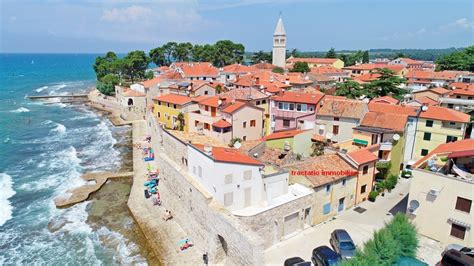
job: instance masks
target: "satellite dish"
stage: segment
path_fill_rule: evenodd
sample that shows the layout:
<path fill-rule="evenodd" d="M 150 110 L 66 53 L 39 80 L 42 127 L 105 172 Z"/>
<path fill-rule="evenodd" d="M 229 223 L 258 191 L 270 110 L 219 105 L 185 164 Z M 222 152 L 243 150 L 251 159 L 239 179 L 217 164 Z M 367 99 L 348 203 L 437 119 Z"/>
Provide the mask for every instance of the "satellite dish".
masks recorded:
<path fill-rule="evenodd" d="M 455 106 L 454 108 L 457 112 L 458 110 L 459 112 L 460 108 L 459 106 Z"/>
<path fill-rule="evenodd" d="M 423 111 L 424 112 L 428 110 L 428 106 L 424 105 L 421 107 L 422 112 Z"/>
<path fill-rule="evenodd" d="M 326 139 L 331 140 L 333 137 L 334 136 L 332 132 L 331 134 L 330 132 L 326 134 Z"/>
<path fill-rule="evenodd" d="M 393 140 L 397 141 L 400 140 L 400 135 L 398 134 L 394 134 L 393 136 Z"/>
<path fill-rule="evenodd" d="M 218 101 L 218 105 L 221 105 L 222 104 L 222 100 L 219 99 Z"/>
<path fill-rule="evenodd" d="M 411 200 L 409 204 L 408 210 L 412 213 L 416 211 L 416 210 L 420 205 L 420 203 L 416 200 Z"/>
<path fill-rule="evenodd" d="M 238 141 L 236 141 L 233 146 L 238 149 L 241 147 L 241 143 Z"/>

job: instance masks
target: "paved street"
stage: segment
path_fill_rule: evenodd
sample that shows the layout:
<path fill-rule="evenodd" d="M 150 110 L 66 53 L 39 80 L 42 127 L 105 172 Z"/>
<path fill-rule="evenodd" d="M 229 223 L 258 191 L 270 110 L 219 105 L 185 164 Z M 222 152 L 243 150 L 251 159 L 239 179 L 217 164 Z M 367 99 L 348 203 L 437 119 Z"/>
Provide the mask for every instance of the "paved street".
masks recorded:
<path fill-rule="evenodd" d="M 360 204 L 360 207 L 367 209 L 364 213 L 359 213 L 353 210 L 348 210 L 331 220 L 307 229 L 296 236 L 282 242 L 266 250 L 265 257 L 266 264 L 271 265 L 282 265 L 285 259 L 297 256 L 309 261 L 311 258 L 311 253 L 314 248 L 323 245 L 330 246 L 329 241 L 330 233 L 336 229 L 345 229 L 352 237 L 357 246 L 363 246 L 363 243 L 372 237 L 373 231 L 382 228 L 384 223 L 390 220 L 392 215 L 389 211 L 395 211 L 400 210 L 400 206 L 407 203 L 406 197 L 409 191 L 410 180 L 405 179 L 401 179 L 394 190 L 390 193 L 385 193 L 385 197 L 379 196 L 375 203 L 367 201 Z M 440 258 L 441 247 L 437 242 L 420 236 L 420 245 L 424 245 L 418 253 L 419 258 L 426 261 L 429 265 L 434 265 Z"/>

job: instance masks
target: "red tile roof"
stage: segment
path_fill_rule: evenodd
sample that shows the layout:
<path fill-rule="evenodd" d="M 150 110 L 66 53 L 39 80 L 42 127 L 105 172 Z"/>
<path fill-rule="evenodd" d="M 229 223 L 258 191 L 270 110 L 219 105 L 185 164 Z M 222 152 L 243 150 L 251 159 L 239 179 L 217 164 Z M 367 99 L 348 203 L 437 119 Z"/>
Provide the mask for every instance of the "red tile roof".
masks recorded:
<path fill-rule="evenodd" d="M 276 132 L 266 136 L 266 137 L 263 138 L 266 140 L 270 140 L 286 138 L 291 138 L 308 130 L 301 130 L 297 129 L 295 130 L 289 130 Z"/>
<path fill-rule="evenodd" d="M 466 123 L 470 121 L 470 115 L 457 111 L 453 109 L 437 106 L 429 106 L 427 110 L 420 113 L 420 117 L 425 119 L 429 119 L 447 121 L 455 122 Z"/>
<path fill-rule="evenodd" d="M 145 97 L 145 94 L 141 92 L 137 91 L 127 88 L 125 88 L 123 92 L 123 96 L 124 95 L 128 97 Z"/>
<path fill-rule="evenodd" d="M 401 62 L 402 61 L 408 64 L 409 65 L 421 65 L 424 63 L 421 61 L 416 60 L 409 58 L 399 58 Z"/>
<path fill-rule="evenodd" d="M 344 67 L 344 69 L 351 70 L 359 70 L 364 71 L 373 70 L 377 69 L 384 68 L 394 71 L 397 74 L 401 72 L 401 71 L 406 68 L 402 65 L 398 65 L 380 64 L 361 64 L 357 65 Z"/>
<path fill-rule="evenodd" d="M 237 64 L 234 64 L 230 65 L 223 67 L 222 72 L 225 73 L 245 73 L 250 72 L 255 69 L 253 68 L 245 65 Z"/>
<path fill-rule="evenodd" d="M 458 82 L 454 82 L 450 84 L 449 83 L 449 87 L 453 89 L 467 89 L 469 88 L 474 89 L 474 84 Z"/>
<path fill-rule="evenodd" d="M 220 98 L 219 96 L 210 96 L 212 97 L 208 97 L 208 98 L 201 101 L 198 103 L 200 104 L 212 107 L 218 107 L 219 105 L 218 100 L 219 102 Z M 222 102 L 224 101 L 222 100 L 221 100 Z"/>
<path fill-rule="evenodd" d="M 155 77 L 155 78 L 148 80 L 142 81 L 141 83 L 145 88 L 149 88 L 155 85 L 156 85 L 162 81 L 162 78 L 160 77 Z"/>
<path fill-rule="evenodd" d="M 318 67 L 313 67 L 310 69 L 310 73 L 313 74 L 320 74 L 324 75 L 337 74 L 345 74 L 345 72 L 343 70 L 336 68 L 331 65 L 326 65 Z"/>
<path fill-rule="evenodd" d="M 400 114 L 410 116 L 416 116 L 418 108 L 414 107 L 395 105 L 390 105 L 370 102 L 368 106 L 369 107 L 369 111 L 373 112 L 384 113 Z"/>
<path fill-rule="evenodd" d="M 231 114 L 238 110 L 247 104 L 244 103 L 239 101 L 235 101 L 230 103 L 223 108 L 222 111 L 223 112 Z"/>
<path fill-rule="evenodd" d="M 367 83 L 376 80 L 378 80 L 381 75 L 377 73 L 366 73 L 368 74 L 364 74 L 354 77 L 353 80 L 362 83 Z"/>
<path fill-rule="evenodd" d="M 414 165 L 416 167 L 420 166 L 422 163 L 432 157 L 433 155 L 445 153 L 450 153 L 464 151 L 469 151 L 473 149 L 474 145 L 474 139 L 464 139 L 466 140 L 461 140 L 453 142 L 442 144 L 440 145 L 425 156 L 416 162 Z"/>
<path fill-rule="evenodd" d="M 429 105 L 427 106 L 434 105 L 438 105 L 438 102 L 435 100 L 427 96 L 424 96 L 424 97 L 417 99 L 416 100 L 422 104 Z"/>
<path fill-rule="evenodd" d="M 348 99 L 344 97 L 340 98 L 332 96 L 326 96 L 320 103 L 321 106 L 317 112 L 317 116 L 324 116 L 341 117 L 358 119 L 362 119 L 368 111 L 367 103 L 357 100 Z"/>
<path fill-rule="evenodd" d="M 378 157 L 376 156 L 371 152 L 367 149 L 365 147 L 364 149 L 360 149 L 355 151 L 349 152 L 347 154 L 353 161 L 359 165 L 365 164 L 371 162 L 377 161 L 378 159 Z"/>
<path fill-rule="evenodd" d="M 217 121 L 212 124 L 212 126 L 220 128 L 227 128 L 232 126 L 233 125 L 228 122 L 228 121 L 221 119 Z"/>
<path fill-rule="evenodd" d="M 455 89 L 448 94 L 453 95 L 470 96 L 474 96 L 474 84 L 471 85 L 467 87 L 469 88 L 457 89 Z"/>
<path fill-rule="evenodd" d="M 438 94 L 442 95 L 446 94 L 450 92 L 450 90 L 445 89 L 441 87 L 435 87 L 437 88 L 433 88 L 429 90 L 432 91 Z"/>
<path fill-rule="evenodd" d="M 212 154 L 210 155 L 215 161 L 227 163 L 232 163 L 249 165 L 262 166 L 265 164 L 247 155 L 241 153 L 237 150 L 229 148 L 217 147 L 212 147 Z M 198 144 L 194 144 L 194 146 L 204 153 L 205 153 L 204 146 Z"/>
<path fill-rule="evenodd" d="M 324 142 L 326 142 L 326 138 L 325 137 L 318 134 L 314 134 L 311 139 L 315 141 Z"/>
<path fill-rule="evenodd" d="M 282 94 L 271 97 L 274 101 L 287 102 L 303 103 L 316 105 L 325 96 L 321 94 L 307 93 L 294 92 L 288 91 L 290 92 L 283 92 Z"/>
<path fill-rule="evenodd" d="M 194 99 L 186 96 L 174 94 L 166 94 L 154 98 L 154 100 L 170 103 L 175 104 L 182 105 L 190 102 Z"/>
<path fill-rule="evenodd" d="M 382 97 L 378 97 L 371 100 L 372 103 L 382 103 L 393 104 L 395 105 L 399 103 L 399 100 L 396 99 L 392 97 L 388 96 L 384 96 Z"/>
<path fill-rule="evenodd" d="M 361 123 L 361 126 L 365 126 L 378 128 L 391 129 L 400 132 L 404 132 L 404 131 L 408 116 L 399 114 L 384 113 L 368 112 L 364 117 Z"/>
<path fill-rule="evenodd" d="M 303 62 L 315 64 L 332 64 L 338 60 L 337 58 L 298 58 L 292 57 L 294 58 L 288 58 L 287 61 L 288 62 L 290 63 Z"/>
<path fill-rule="evenodd" d="M 185 78 L 192 77 L 217 77 L 218 75 L 218 69 L 214 67 L 211 63 L 203 62 L 192 62 L 188 63 L 179 62 L 173 64 L 178 67 L 183 71 L 183 75 Z"/>

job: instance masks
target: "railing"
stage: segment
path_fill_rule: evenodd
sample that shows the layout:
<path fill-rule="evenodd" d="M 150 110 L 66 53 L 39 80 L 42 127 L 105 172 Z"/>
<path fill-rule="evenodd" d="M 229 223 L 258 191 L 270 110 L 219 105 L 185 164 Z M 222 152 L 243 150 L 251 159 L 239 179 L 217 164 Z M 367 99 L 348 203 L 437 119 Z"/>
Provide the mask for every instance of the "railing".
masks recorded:
<path fill-rule="evenodd" d="M 382 142 L 381 144 L 380 142 L 380 147 L 379 149 L 383 151 L 391 151 L 393 146 L 394 145 L 390 142 Z"/>

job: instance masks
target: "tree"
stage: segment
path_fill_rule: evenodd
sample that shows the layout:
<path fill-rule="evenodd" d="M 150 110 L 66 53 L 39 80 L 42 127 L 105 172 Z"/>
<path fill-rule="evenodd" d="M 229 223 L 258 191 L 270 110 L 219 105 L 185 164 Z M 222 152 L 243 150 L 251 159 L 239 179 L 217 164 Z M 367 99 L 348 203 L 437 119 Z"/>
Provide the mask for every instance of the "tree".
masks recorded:
<path fill-rule="evenodd" d="M 401 256 L 408 257 L 416 257 L 416 252 L 418 248 L 419 242 L 417 238 L 416 230 L 415 226 L 411 223 L 406 216 L 401 214 L 397 214 L 390 222 L 387 227 L 392 233 L 393 238 L 399 243 L 399 252 Z"/>
<path fill-rule="evenodd" d="M 362 61 L 362 63 L 369 63 L 369 51 L 367 50 L 363 52 Z"/>
<path fill-rule="evenodd" d="M 215 51 L 214 56 L 214 65 L 220 67 L 231 64 L 236 63 L 241 63 L 243 60 L 243 56 L 245 51 L 245 47 L 241 44 L 237 43 L 233 43 L 232 41 L 228 40 L 219 40 L 214 46 Z"/>
<path fill-rule="evenodd" d="M 280 67 L 276 67 L 272 69 L 272 72 L 275 73 L 282 74 L 284 73 L 284 69 Z"/>
<path fill-rule="evenodd" d="M 129 52 L 123 59 L 123 69 L 125 73 L 131 81 L 133 84 L 136 79 L 144 78 L 145 76 L 145 72 L 147 68 L 150 61 L 150 58 L 142 51 L 137 50 L 135 51 Z"/>
<path fill-rule="evenodd" d="M 151 61 L 157 65 L 157 66 L 161 66 L 166 65 L 166 60 L 165 51 L 163 47 L 157 47 L 151 50 L 150 49 L 149 55 L 151 59 Z"/>
<path fill-rule="evenodd" d="M 98 81 L 96 86 L 98 91 L 105 95 L 113 95 L 115 91 L 115 89 L 114 85 L 110 83 L 106 83 L 99 81 Z"/>
<path fill-rule="evenodd" d="M 296 62 L 291 70 L 291 72 L 296 72 L 307 73 L 311 70 L 306 62 Z"/>
<path fill-rule="evenodd" d="M 380 76 L 376 79 L 367 84 L 363 84 L 370 97 L 373 98 L 382 96 L 386 96 L 391 94 L 394 98 L 401 99 L 406 92 L 407 91 L 399 87 L 403 83 L 405 82 L 405 79 L 400 77 L 396 75 L 394 71 L 383 68 L 374 70 L 374 74 Z"/>
<path fill-rule="evenodd" d="M 184 130 L 185 122 L 184 114 L 181 112 L 180 112 L 177 117 L 177 119 L 179 122 L 179 130 L 182 131 Z"/>
<path fill-rule="evenodd" d="M 191 43 L 187 42 L 185 43 L 178 43 L 175 48 L 175 49 L 172 53 L 173 58 L 177 61 L 181 62 L 184 61 L 188 61 L 191 59 L 192 55 L 193 46 Z"/>
<path fill-rule="evenodd" d="M 215 88 L 216 94 L 220 94 L 222 91 L 222 87 L 219 83 Z"/>
<path fill-rule="evenodd" d="M 193 61 L 200 62 L 213 62 L 214 60 L 214 53 L 215 55 L 214 46 L 212 45 L 207 44 L 203 45 L 194 45 L 191 53 L 192 55 Z"/>
<path fill-rule="evenodd" d="M 165 58 L 165 65 L 169 66 L 173 61 L 173 54 L 177 53 L 175 52 L 177 44 L 176 42 L 169 42 L 165 44 L 162 47 Z"/>
<path fill-rule="evenodd" d="M 456 51 L 449 54 L 441 57 L 436 60 L 437 70 L 447 70 L 470 71 L 474 71 L 474 46 L 470 46 L 461 51 Z"/>
<path fill-rule="evenodd" d="M 291 56 L 296 58 L 300 57 L 300 55 L 299 51 L 295 48 L 296 49 L 292 49 L 290 53 Z"/>
<path fill-rule="evenodd" d="M 271 53 L 269 53 L 265 52 L 261 50 L 257 52 L 252 54 L 251 59 L 252 64 L 256 64 L 262 62 L 269 62 L 272 60 L 272 56 Z"/>
<path fill-rule="evenodd" d="M 97 80 L 101 80 L 100 79 L 108 74 L 114 73 L 115 71 L 113 64 L 113 62 L 117 60 L 117 56 L 114 52 L 108 51 L 104 57 L 100 56 L 96 58 L 93 68 L 96 74 Z"/>
<path fill-rule="evenodd" d="M 361 85 L 357 82 L 349 79 L 343 82 L 339 83 L 336 84 L 336 88 L 335 95 L 338 96 L 344 96 L 351 99 L 355 99 L 360 97 L 367 94 L 366 93 L 366 92 Z"/>
<path fill-rule="evenodd" d="M 337 58 L 337 55 L 334 48 L 330 48 L 330 49 L 326 54 L 326 58 Z"/>

